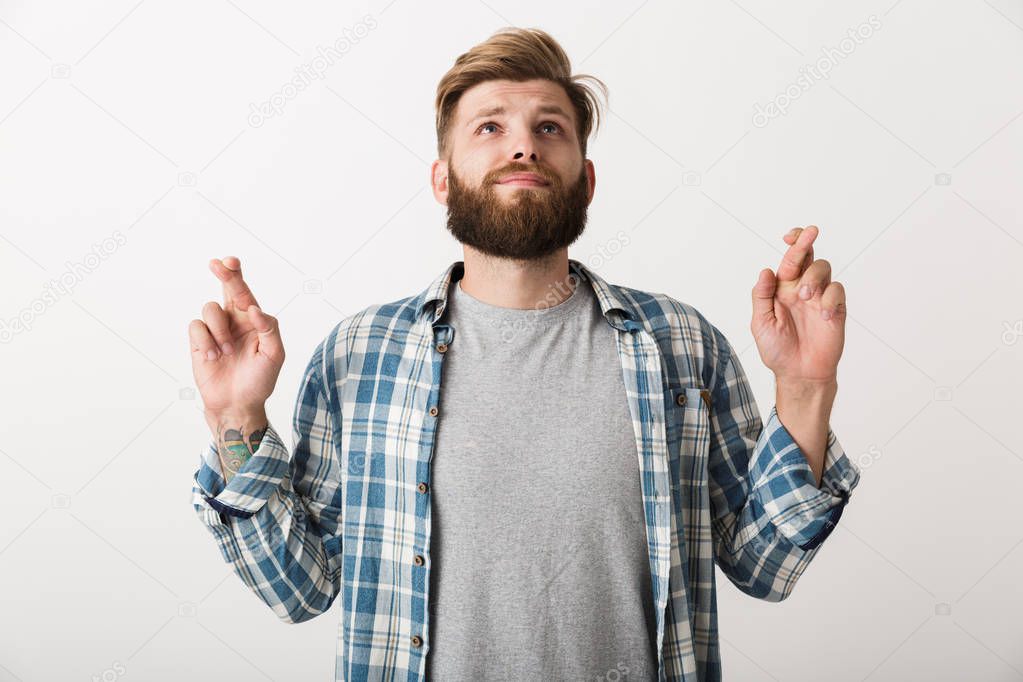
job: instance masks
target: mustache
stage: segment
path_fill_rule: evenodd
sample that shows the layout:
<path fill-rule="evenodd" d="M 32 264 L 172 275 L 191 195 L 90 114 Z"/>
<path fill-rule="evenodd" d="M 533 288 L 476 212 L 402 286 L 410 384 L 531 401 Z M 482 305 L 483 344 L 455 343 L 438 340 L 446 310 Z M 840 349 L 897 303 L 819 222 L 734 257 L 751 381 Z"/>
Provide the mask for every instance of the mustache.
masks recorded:
<path fill-rule="evenodd" d="M 484 185 L 496 184 L 501 178 L 511 173 L 521 172 L 524 173 L 534 173 L 540 176 L 551 185 L 558 188 L 562 184 L 558 175 L 549 169 L 538 164 L 525 164 L 518 162 L 512 162 L 505 166 L 486 175 L 484 181 Z"/>

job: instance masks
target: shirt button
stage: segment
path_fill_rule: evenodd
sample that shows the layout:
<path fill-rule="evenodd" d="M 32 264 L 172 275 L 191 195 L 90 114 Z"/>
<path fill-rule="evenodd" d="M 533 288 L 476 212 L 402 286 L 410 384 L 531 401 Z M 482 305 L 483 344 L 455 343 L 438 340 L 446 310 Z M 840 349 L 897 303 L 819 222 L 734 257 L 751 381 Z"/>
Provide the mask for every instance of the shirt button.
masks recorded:
<path fill-rule="evenodd" d="M 415 565 L 420 566 L 424 565 L 425 561 L 424 557 L 421 555 L 416 554 L 418 555 L 415 555 L 414 560 Z"/>
<path fill-rule="evenodd" d="M 417 490 L 421 493 L 426 493 L 428 489 L 428 485 L 424 482 L 420 482 L 417 486 Z"/>
<path fill-rule="evenodd" d="M 411 644 L 417 648 L 421 647 L 422 643 L 422 638 L 418 635 L 413 635 L 411 638 Z"/>
<path fill-rule="evenodd" d="M 439 412 L 437 406 L 433 406 L 429 408 L 429 415 L 432 416 L 437 416 Z"/>
<path fill-rule="evenodd" d="M 686 397 L 685 393 L 679 393 L 676 399 L 677 404 L 681 406 L 684 406 L 686 402 Z"/>
<path fill-rule="evenodd" d="M 443 343 L 436 345 L 436 350 L 441 353 L 445 353 L 448 348 L 448 344 Z"/>

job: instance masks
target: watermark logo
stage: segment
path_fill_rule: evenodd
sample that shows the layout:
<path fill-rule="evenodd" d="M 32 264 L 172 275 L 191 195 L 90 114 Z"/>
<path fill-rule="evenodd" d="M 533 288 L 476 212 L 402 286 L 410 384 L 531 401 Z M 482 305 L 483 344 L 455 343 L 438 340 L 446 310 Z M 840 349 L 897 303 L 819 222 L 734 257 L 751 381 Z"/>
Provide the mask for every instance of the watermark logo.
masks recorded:
<path fill-rule="evenodd" d="M 631 238 L 623 230 L 619 230 L 614 237 L 601 244 L 596 247 L 595 252 L 590 254 L 586 259 L 585 264 L 591 269 L 596 269 L 601 267 L 606 263 L 610 261 L 626 247 L 631 243 Z"/>
<path fill-rule="evenodd" d="M 830 73 L 839 63 L 850 55 L 866 40 L 873 36 L 875 32 L 881 28 L 881 21 L 874 15 L 870 15 L 869 19 L 854 28 L 847 29 L 847 37 L 840 40 L 837 46 L 821 47 L 822 56 L 813 63 L 800 67 L 798 77 L 784 89 L 773 97 L 766 105 L 756 104 L 752 120 L 753 125 L 758 128 L 766 127 L 771 120 L 787 113 L 791 104 L 809 90 L 818 82 L 830 78 Z"/>
<path fill-rule="evenodd" d="M 593 682 L 618 682 L 629 678 L 630 668 L 624 662 L 618 662 L 615 667 L 611 668 L 603 674 L 598 675 L 593 678 Z"/>
<path fill-rule="evenodd" d="M 1005 345 L 1010 346 L 1014 345 L 1023 335 L 1023 317 L 1011 323 L 1007 321 L 1002 321 L 1004 330 L 1001 336 L 1001 340 Z"/>
<path fill-rule="evenodd" d="M 283 114 L 285 106 L 316 81 L 324 78 L 327 71 L 351 51 L 353 47 L 368 36 L 378 25 L 376 18 L 371 15 L 365 15 L 362 20 L 351 27 L 346 27 L 340 36 L 330 46 L 316 46 L 317 57 L 295 68 L 296 75 L 261 103 L 250 103 L 250 112 L 247 119 L 250 127 L 259 128 L 270 118 Z"/>
<path fill-rule="evenodd" d="M 122 677 L 126 674 L 126 667 L 118 661 L 114 661 L 109 668 L 105 669 L 101 673 L 92 675 L 91 678 L 93 682 L 114 682 Z"/>
<path fill-rule="evenodd" d="M 0 343 L 7 344 L 18 334 L 29 331 L 33 328 L 35 321 L 64 296 L 71 295 L 75 286 L 96 270 L 102 263 L 127 242 L 127 237 L 117 229 L 110 236 L 105 238 L 98 244 L 93 244 L 92 251 L 88 253 L 78 262 L 66 261 L 65 270 L 58 279 L 50 280 L 44 287 L 43 293 L 23 307 L 14 318 L 6 319 L 0 318 Z"/>

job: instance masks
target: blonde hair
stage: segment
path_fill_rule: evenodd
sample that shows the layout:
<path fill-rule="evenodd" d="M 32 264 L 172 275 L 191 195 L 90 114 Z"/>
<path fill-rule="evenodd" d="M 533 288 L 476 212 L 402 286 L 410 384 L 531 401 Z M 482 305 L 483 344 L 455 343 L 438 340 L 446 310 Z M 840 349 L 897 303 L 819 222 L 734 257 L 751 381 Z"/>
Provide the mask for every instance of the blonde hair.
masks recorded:
<path fill-rule="evenodd" d="M 555 82 L 563 87 L 574 109 L 582 155 L 586 156 L 587 140 L 592 130 L 599 128 L 601 116 L 599 101 L 596 94 L 586 83 L 591 82 L 598 86 L 606 101 L 608 97 L 608 87 L 596 77 L 584 74 L 572 75 L 570 61 L 561 46 L 547 33 L 539 29 L 510 27 L 500 29 L 489 38 L 458 57 L 452 67 L 439 81 L 435 103 L 438 156 L 444 158 L 448 150 L 447 137 L 458 101 L 465 91 L 484 81 L 502 79 L 517 81 L 544 79 Z"/>

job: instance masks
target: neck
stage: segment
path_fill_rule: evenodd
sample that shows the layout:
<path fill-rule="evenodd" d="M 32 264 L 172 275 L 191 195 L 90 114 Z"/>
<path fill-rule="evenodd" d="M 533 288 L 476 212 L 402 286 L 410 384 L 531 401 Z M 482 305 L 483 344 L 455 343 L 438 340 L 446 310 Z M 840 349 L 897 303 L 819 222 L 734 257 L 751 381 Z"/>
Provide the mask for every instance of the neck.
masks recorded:
<path fill-rule="evenodd" d="M 567 248 L 563 248 L 541 259 L 524 261 L 492 257 L 468 246 L 464 246 L 464 273 L 460 281 L 461 289 L 474 298 L 495 306 L 518 309 L 534 309 L 541 305 L 551 307 L 560 303 L 569 297 L 573 291 L 575 277 L 570 275 L 568 263 Z"/>

